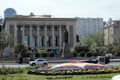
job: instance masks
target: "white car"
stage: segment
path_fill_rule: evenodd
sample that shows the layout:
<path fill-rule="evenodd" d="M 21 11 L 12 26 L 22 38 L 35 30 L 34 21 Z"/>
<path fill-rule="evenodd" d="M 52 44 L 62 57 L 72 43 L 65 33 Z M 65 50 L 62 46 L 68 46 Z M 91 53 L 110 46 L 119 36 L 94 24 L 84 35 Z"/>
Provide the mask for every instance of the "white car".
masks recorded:
<path fill-rule="evenodd" d="M 48 61 L 47 63 L 46 59 L 37 59 L 35 61 L 31 61 L 28 63 L 32 66 L 39 65 L 48 65 Z"/>

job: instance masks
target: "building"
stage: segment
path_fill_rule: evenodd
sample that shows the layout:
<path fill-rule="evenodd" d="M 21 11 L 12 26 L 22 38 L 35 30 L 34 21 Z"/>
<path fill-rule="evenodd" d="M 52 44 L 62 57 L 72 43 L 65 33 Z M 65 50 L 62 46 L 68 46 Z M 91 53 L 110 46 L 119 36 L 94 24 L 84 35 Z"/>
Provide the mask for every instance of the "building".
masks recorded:
<path fill-rule="evenodd" d="M 4 21 L 2 17 L 0 17 L 0 33 L 2 30 Z"/>
<path fill-rule="evenodd" d="M 104 28 L 104 45 L 120 45 L 120 20 L 114 20 L 110 19 L 106 24 Z"/>
<path fill-rule="evenodd" d="M 76 30 L 77 34 L 79 37 L 79 39 L 81 39 L 90 34 L 94 34 L 99 31 L 102 30 L 104 25 L 103 18 L 77 18 L 77 23 Z"/>
<path fill-rule="evenodd" d="M 27 46 L 34 47 L 38 49 L 54 50 L 57 51 L 63 47 L 64 39 L 64 30 L 67 29 L 69 33 L 69 39 L 70 47 L 72 48 L 76 43 L 76 30 L 75 32 L 76 24 L 76 18 L 53 18 L 49 15 L 33 16 L 35 15 L 25 16 L 20 15 L 15 17 L 9 18 L 5 18 L 6 23 L 5 25 L 5 29 L 7 33 L 12 35 L 12 42 L 10 43 L 10 47 L 12 47 L 12 48 L 18 44 L 25 44 Z"/>
<path fill-rule="evenodd" d="M 16 11 L 12 8 L 7 8 L 4 12 L 4 18 L 9 17 L 13 17 L 17 15 Z"/>

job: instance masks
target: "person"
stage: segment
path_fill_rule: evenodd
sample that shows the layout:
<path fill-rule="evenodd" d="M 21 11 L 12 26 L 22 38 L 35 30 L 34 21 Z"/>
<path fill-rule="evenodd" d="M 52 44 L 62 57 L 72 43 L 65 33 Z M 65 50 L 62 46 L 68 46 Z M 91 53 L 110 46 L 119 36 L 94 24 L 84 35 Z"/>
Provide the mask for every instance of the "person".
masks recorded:
<path fill-rule="evenodd" d="M 66 28 L 64 31 L 64 42 L 67 43 L 68 43 L 68 32 Z"/>

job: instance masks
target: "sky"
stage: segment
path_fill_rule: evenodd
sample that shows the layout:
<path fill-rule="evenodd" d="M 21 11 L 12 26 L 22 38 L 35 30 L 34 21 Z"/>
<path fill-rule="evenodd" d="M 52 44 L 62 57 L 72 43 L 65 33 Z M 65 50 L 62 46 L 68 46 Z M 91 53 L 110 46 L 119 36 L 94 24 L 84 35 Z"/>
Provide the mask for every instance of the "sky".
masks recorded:
<path fill-rule="evenodd" d="M 24 15 L 28 15 L 32 12 L 36 15 L 52 15 L 54 17 L 60 17 L 65 18 L 63 17 L 67 18 L 65 17 L 72 18 L 76 17 L 89 18 L 87 17 L 91 18 L 95 18 L 100 17 L 98 18 L 103 18 L 104 22 L 105 21 L 109 20 L 109 18 L 115 19 L 119 19 L 120 21 L 120 0 L 0 0 L 0 16 L 4 17 L 4 12 L 6 8 L 14 8 L 16 10 L 17 14 Z"/>

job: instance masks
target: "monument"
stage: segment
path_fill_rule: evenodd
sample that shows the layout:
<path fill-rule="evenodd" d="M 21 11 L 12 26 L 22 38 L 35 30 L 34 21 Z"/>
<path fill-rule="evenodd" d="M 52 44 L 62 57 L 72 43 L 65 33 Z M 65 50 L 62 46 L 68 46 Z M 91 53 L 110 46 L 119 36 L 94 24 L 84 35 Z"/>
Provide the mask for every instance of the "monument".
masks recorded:
<path fill-rule="evenodd" d="M 71 56 L 70 51 L 69 40 L 68 36 L 69 37 L 67 29 L 65 29 L 64 32 L 64 39 L 63 48 L 63 52 L 62 57 L 66 58 L 70 58 L 72 55 Z"/>

